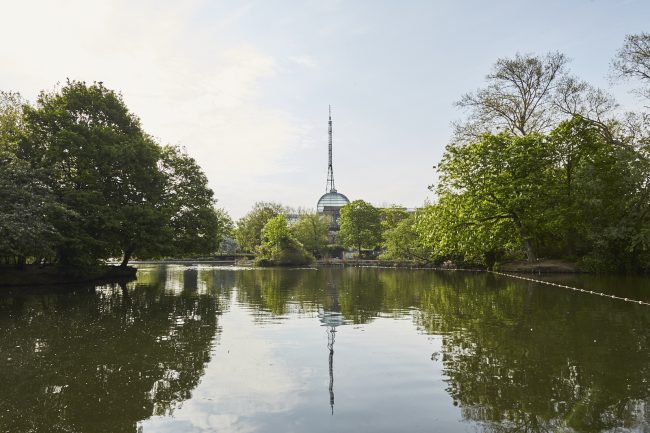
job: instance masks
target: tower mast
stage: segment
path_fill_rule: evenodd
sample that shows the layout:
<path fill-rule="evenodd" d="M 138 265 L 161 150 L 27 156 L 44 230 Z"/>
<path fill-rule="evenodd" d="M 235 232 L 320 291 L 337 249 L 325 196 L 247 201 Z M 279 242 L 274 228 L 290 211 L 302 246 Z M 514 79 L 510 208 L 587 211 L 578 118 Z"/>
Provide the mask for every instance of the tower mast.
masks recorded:
<path fill-rule="evenodd" d="M 336 192 L 334 181 L 333 169 L 332 158 L 332 127 L 331 108 L 331 104 L 329 107 L 328 136 L 328 172 L 326 189 L 326 193 L 331 192 Z"/>

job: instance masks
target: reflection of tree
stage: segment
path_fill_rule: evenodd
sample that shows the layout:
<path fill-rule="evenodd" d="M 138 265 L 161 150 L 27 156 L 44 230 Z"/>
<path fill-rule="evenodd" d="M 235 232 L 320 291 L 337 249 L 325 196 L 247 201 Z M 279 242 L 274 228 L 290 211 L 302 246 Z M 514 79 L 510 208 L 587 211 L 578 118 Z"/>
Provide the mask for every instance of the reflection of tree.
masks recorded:
<path fill-rule="evenodd" d="M 209 361 L 211 345 L 217 329 L 217 305 L 213 297 L 197 295 L 189 290 L 175 296 L 163 296 L 164 279 L 159 274 L 147 276 L 147 284 L 138 284 L 125 295 L 118 286 L 105 286 L 99 291 L 53 293 L 42 295 L 18 295 L 0 300 L 0 354 L 0 383 L 5 383 L 0 401 L 0 431 L 94 432 L 112 432 L 135 431 L 137 422 L 152 416 L 171 412 L 176 403 L 188 399 L 203 373 L 204 366 Z"/>
<path fill-rule="evenodd" d="M 291 304 L 302 310 L 314 311 L 321 302 L 325 292 L 325 282 L 323 274 L 313 270 L 257 269 L 237 272 L 236 279 L 238 302 L 254 307 L 262 316 L 270 314 L 274 316 L 280 316 L 287 313 Z"/>
<path fill-rule="evenodd" d="M 634 306 L 604 302 L 600 299 L 551 290 L 538 290 L 524 283 L 508 280 L 491 281 L 489 276 L 469 279 L 460 291 L 456 285 L 439 285 L 425 294 L 416 322 L 428 332 L 443 334 L 443 362 L 449 385 L 448 392 L 461 407 L 464 418 L 482 423 L 485 431 L 504 432 L 550 432 L 568 428 L 572 431 L 589 432 L 607 431 L 619 428 L 635 428 L 650 421 L 648 413 L 642 411 L 649 405 L 650 385 L 641 379 L 650 377 L 650 317 L 646 311 Z"/>

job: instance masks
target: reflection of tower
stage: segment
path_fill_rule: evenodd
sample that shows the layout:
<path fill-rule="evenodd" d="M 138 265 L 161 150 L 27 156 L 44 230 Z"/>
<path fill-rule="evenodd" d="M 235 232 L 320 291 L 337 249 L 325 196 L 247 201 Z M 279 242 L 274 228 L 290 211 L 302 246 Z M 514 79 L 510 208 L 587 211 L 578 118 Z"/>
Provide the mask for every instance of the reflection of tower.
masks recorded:
<path fill-rule="evenodd" d="M 333 416 L 334 400 L 334 345 L 336 332 L 336 328 L 341 325 L 346 324 L 340 311 L 340 307 L 338 299 L 338 292 L 336 286 L 331 277 L 331 273 L 328 273 L 327 294 L 327 298 L 318 314 L 319 319 L 324 326 L 325 324 L 328 340 L 327 346 L 329 353 L 328 357 L 329 363 L 329 392 L 331 413 Z"/>
<path fill-rule="evenodd" d="M 334 398 L 334 392 L 333 388 L 334 384 L 333 365 L 334 348 L 335 336 L 336 331 L 335 326 L 328 326 L 327 332 L 328 336 L 329 361 L 329 387 L 330 401 L 331 413 L 333 416 Z"/>

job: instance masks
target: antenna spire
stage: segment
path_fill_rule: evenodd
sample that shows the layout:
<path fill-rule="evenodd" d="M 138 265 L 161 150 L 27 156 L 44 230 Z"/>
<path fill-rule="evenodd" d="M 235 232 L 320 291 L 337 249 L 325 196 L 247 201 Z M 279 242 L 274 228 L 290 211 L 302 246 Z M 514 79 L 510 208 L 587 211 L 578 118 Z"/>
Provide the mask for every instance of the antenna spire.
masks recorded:
<path fill-rule="evenodd" d="M 336 192 L 334 181 L 333 169 L 332 158 L 332 127 L 331 108 L 331 104 L 329 107 L 328 136 L 328 172 L 326 189 L 326 193 L 331 192 Z"/>

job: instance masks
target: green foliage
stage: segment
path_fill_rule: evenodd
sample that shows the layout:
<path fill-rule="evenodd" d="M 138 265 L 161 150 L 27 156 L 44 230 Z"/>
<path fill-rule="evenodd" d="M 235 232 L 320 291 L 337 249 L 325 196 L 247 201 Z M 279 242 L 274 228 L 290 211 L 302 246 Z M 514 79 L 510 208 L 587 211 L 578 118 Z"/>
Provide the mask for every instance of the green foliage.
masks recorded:
<path fill-rule="evenodd" d="M 531 134 L 521 137 L 506 134 L 484 135 L 480 140 L 461 145 L 449 146 L 439 166 L 438 202 L 421 210 L 415 229 L 418 236 L 410 242 L 420 241 L 429 248 L 433 257 L 459 257 L 463 260 L 478 261 L 490 266 L 504 258 L 516 259 L 525 254 L 530 262 L 538 257 L 580 259 L 584 267 L 593 270 L 623 270 L 644 269 L 649 265 L 647 249 L 650 206 L 647 180 L 650 173 L 650 163 L 635 149 L 608 138 L 599 127 L 589 120 L 577 116 L 559 124 L 549 135 Z"/>
<path fill-rule="evenodd" d="M 170 215 L 170 225 L 169 229 L 172 238 L 166 254 L 180 256 L 189 256 L 212 253 L 216 251 L 223 238 L 231 229 L 232 223 L 229 216 L 223 210 L 217 211 L 214 206 L 215 202 L 213 191 L 209 188 L 207 178 L 196 161 L 177 146 L 167 146 L 163 148 L 162 161 L 162 171 L 165 177 L 165 191 L 163 197 L 163 203 Z"/>
<path fill-rule="evenodd" d="M 292 236 L 288 226 L 288 222 L 286 218 L 283 214 L 279 214 L 268 221 L 265 225 L 262 231 L 263 244 L 268 245 L 278 245 L 282 240 Z"/>
<path fill-rule="evenodd" d="M 258 202 L 253 206 L 252 210 L 238 221 L 235 233 L 235 237 L 241 250 L 251 252 L 261 245 L 262 241 L 262 230 L 268 221 L 272 218 L 286 211 L 283 206 L 277 203 L 267 202 Z"/>
<path fill-rule="evenodd" d="M 22 121 L 22 109 L 25 102 L 18 93 L 0 91 L 0 151 L 15 152 L 19 135 L 23 126 Z"/>
<path fill-rule="evenodd" d="M 40 181 L 36 173 L 26 162 L 16 158 L 13 154 L 0 150 L 0 203 L 4 204 L 0 208 L 0 256 L 16 256 L 24 258 L 29 256 L 40 257 L 53 257 L 57 244 L 61 241 L 61 236 L 55 225 L 56 220 L 65 219 L 69 215 L 65 208 L 57 202 L 50 189 Z"/>
<path fill-rule="evenodd" d="M 381 244 L 383 251 L 381 255 L 381 259 L 394 260 L 413 260 L 427 262 L 430 258 L 430 253 L 421 241 L 416 230 L 416 223 L 419 216 L 415 213 L 409 214 L 405 208 L 394 205 L 389 207 L 380 209 L 380 222 L 382 233 L 382 240 Z"/>
<path fill-rule="evenodd" d="M 317 257 L 321 256 L 327 247 L 328 239 L 328 229 L 330 222 L 329 217 L 315 213 L 311 213 L 305 212 L 300 214 L 297 220 L 292 224 L 290 228 L 293 235 L 311 254 Z"/>
<path fill-rule="evenodd" d="M 439 166 L 440 180 L 437 191 L 444 206 L 448 201 L 454 206 L 457 219 L 456 228 L 468 231 L 468 242 L 484 246 L 482 253 L 495 246 L 489 241 L 497 237 L 504 241 L 502 234 L 518 238 L 530 261 L 536 260 L 538 246 L 536 241 L 546 229 L 545 224 L 549 212 L 548 203 L 548 186 L 551 179 L 549 168 L 553 163 L 545 138 L 537 133 L 521 137 L 504 134 L 497 135 L 484 135 L 481 140 L 461 146 L 449 146 Z"/>
<path fill-rule="evenodd" d="M 382 259 L 397 260 L 413 260 L 427 262 L 431 259 L 431 251 L 423 241 L 417 230 L 418 214 L 413 213 L 398 221 L 395 225 L 386 227 L 382 234 L 383 239 L 382 246 L 384 250 L 381 256 Z"/>
<path fill-rule="evenodd" d="M 395 227 L 402 221 L 408 218 L 409 215 L 405 208 L 397 205 L 393 205 L 386 208 L 382 208 L 379 210 L 380 214 L 380 222 L 382 233 Z"/>
<path fill-rule="evenodd" d="M 530 262 L 540 257 L 570 259 L 591 270 L 646 270 L 650 268 L 650 199 L 650 152 L 650 122 L 647 113 L 629 113 L 622 119 L 614 117 L 615 102 L 609 95 L 570 75 L 566 67 L 566 59 L 561 53 L 550 53 L 546 56 L 524 55 L 499 59 L 488 76 L 486 86 L 461 98 L 458 105 L 468 110 L 469 116 L 457 125 L 452 144 L 448 146 L 439 167 L 439 181 L 435 188 L 438 202 L 423 209 L 414 225 L 415 237 L 404 227 L 400 239 L 399 232 L 386 231 L 385 239 L 387 254 L 399 255 L 400 242 L 424 245 L 436 261 L 449 256 L 457 260 L 479 261 L 490 267 L 502 259 L 518 259 L 525 255 Z M 643 33 L 628 36 L 612 64 L 615 74 L 624 79 L 639 79 L 644 85 L 648 82 L 650 35 Z M 641 88 L 638 93 L 647 97 L 647 88 Z"/>
<path fill-rule="evenodd" d="M 282 214 L 278 214 L 267 222 L 263 228 L 262 233 L 262 243 L 259 248 L 259 253 L 256 261 L 258 265 L 263 265 L 292 266 L 309 264 L 313 261 L 313 257 L 293 235 L 289 229 L 286 217 Z"/>
<path fill-rule="evenodd" d="M 380 214 L 379 210 L 370 204 L 362 200 L 356 200 L 341 208 L 340 215 L 340 230 L 338 234 L 338 238 L 342 244 L 348 247 L 356 247 L 360 253 L 362 248 L 371 249 L 377 247 L 381 241 L 381 231 Z"/>
<path fill-rule="evenodd" d="M 160 231 L 165 223 L 165 217 L 156 212 L 155 203 L 161 203 L 164 180 L 157 168 L 160 152 L 159 147 L 143 133 L 137 118 L 128 111 L 121 96 L 99 84 L 88 86 L 82 82 L 69 82 L 59 92 L 41 93 L 35 107 L 26 106 L 24 116 L 25 127 L 18 149 L 18 155 L 27 160 L 34 166 L 47 171 L 46 182 L 51 185 L 58 201 L 79 216 L 59 228 L 65 238 L 60 248 L 60 260 L 66 264 L 77 265 L 80 257 L 98 259 L 114 256 L 121 250 L 127 252 L 146 242 L 152 242 L 151 235 Z"/>
<path fill-rule="evenodd" d="M 230 222 L 214 209 L 213 192 L 207 187 L 207 179 L 196 162 L 178 148 L 169 146 L 163 148 L 142 130 L 139 119 L 128 110 L 120 95 L 98 83 L 87 85 L 83 82 L 69 81 L 57 91 L 41 92 L 35 106 L 24 105 L 18 95 L 3 93 L 0 98 L 0 151 L 13 156 L 2 159 L 7 166 L 2 182 L 23 185 L 25 193 L 23 197 L 1 197 L 4 221 L 12 221 L 11 212 L 23 213 L 31 219 L 22 229 L 10 224 L 12 236 L 6 236 L 2 254 L 12 251 L 39 251 L 54 255 L 59 263 L 70 268 L 92 267 L 102 259 L 123 255 L 125 266 L 131 256 L 145 257 L 215 252 Z M 42 238 L 40 245 L 25 234 L 31 229 L 32 236 Z"/>

